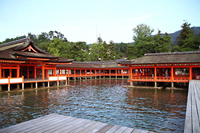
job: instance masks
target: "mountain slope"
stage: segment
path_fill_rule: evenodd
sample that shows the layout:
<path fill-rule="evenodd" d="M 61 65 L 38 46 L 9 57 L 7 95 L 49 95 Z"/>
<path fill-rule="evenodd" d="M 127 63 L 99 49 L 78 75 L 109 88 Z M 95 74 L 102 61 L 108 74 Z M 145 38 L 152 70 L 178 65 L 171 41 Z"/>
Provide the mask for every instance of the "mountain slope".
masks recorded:
<path fill-rule="evenodd" d="M 181 30 L 175 32 L 173 33 L 168 34 L 171 36 L 171 40 L 172 42 L 176 41 L 176 40 L 179 35 Z M 200 32 L 200 27 L 192 27 L 192 28 L 194 31 L 194 35 L 197 34 L 199 34 Z"/>

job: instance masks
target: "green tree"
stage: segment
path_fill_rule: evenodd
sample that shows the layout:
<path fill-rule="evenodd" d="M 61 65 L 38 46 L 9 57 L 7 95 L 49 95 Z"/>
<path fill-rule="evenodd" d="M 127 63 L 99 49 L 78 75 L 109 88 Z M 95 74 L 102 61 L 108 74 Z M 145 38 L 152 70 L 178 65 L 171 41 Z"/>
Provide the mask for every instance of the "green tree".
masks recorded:
<path fill-rule="evenodd" d="M 113 41 L 110 41 L 108 48 L 109 46 L 109 60 L 115 60 L 116 59 L 115 54 L 115 46 Z"/>
<path fill-rule="evenodd" d="M 164 52 L 168 52 L 169 51 L 169 47 L 171 43 L 171 36 L 168 35 L 168 33 L 166 33 L 163 35 L 160 30 L 158 30 L 158 34 L 154 36 L 153 40 L 154 38 L 154 52 L 157 53 Z"/>
<path fill-rule="evenodd" d="M 180 48 L 180 51 L 191 51 L 196 50 L 194 44 L 194 31 L 190 27 L 191 23 L 190 25 L 188 22 L 184 22 L 186 23 L 183 23 L 182 27 L 181 25 L 182 28 L 178 37 L 177 38 L 177 43 Z"/>
<path fill-rule="evenodd" d="M 134 47 L 135 48 L 133 45 L 129 44 L 128 44 L 126 52 L 127 58 L 128 60 L 136 58 L 135 51 Z"/>
<path fill-rule="evenodd" d="M 152 33 L 154 30 L 150 28 L 150 27 L 145 24 L 141 24 L 137 25 L 137 27 L 133 29 L 134 34 L 133 38 L 134 42 L 134 56 L 129 56 L 132 57 L 140 57 L 144 55 L 146 53 L 150 53 L 154 52 L 154 47 L 153 45 L 154 41 L 152 35 Z"/>
<path fill-rule="evenodd" d="M 197 50 L 198 49 L 200 49 L 200 32 L 198 35 L 197 33 L 194 37 L 194 47 L 193 48 Z"/>
<path fill-rule="evenodd" d="M 97 43 L 92 43 L 94 44 L 90 46 L 90 57 L 91 61 L 98 61 L 99 59 L 99 48 Z"/>

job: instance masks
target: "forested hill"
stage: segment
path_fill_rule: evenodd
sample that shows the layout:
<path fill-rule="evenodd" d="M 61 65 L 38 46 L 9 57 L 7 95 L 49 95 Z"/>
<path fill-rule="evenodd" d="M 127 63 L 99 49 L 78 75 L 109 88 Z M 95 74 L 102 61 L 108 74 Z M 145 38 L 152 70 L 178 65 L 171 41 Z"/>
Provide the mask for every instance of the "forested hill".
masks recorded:
<path fill-rule="evenodd" d="M 162 34 L 159 30 L 157 34 L 153 35 L 152 34 L 154 30 L 148 26 L 144 24 L 140 24 L 132 30 L 134 31 L 133 42 L 129 43 L 125 42 L 115 43 L 112 41 L 109 42 L 103 41 L 103 39 L 99 37 L 97 42 L 90 44 L 86 44 L 86 42 L 74 42 L 68 41 L 66 37 L 61 32 L 55 31 L 43 32 L 38 35 L 28 33 L 28 36 L 25 35 L 14 38 L 8 38 L 4 41 L 0 43 L 0 44 L 20 39 L 27 37 L 30 37 L 33 42 L 40 48 L 45 51 L 53 55 L 58 56 L 64 58 L 73 59 L 76 61 L 100 61 L 113 60 L 125 58 L 129 60 L 135 58 L 142 57 L 146 53 L 157 53 L 166 52 L 191 51 L 195 51 L 199 50 L 200 42 L 200 27 L 194 27 L 190 28 L 190 24 L 186 22 L 181 26 L 182 29 L 173 33 L 166 33 Z"/>
<path fill-rule="evenodd" d="M 168 34 L 171 36 L 171 42 L 177 41 L 176 40 L 179 35 L 181 30 L 175 32 L 173 33 Z M 192 30 L 194 30 L 194 35 L 199 34 L 200 32 L 200 27 L 192 27 Z"/>

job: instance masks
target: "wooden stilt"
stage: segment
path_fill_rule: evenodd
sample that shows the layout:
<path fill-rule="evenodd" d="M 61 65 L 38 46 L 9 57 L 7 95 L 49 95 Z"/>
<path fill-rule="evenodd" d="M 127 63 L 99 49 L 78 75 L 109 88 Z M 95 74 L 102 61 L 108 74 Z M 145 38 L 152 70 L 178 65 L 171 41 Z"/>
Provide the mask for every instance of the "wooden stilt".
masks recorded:
<path fill-rule="evenodd" d="M 24 90 L 24 83 L 22 83 L 22 90 Z"/>
<path fill-rule="evenodd" d="M 155 86 L 154 85 L 155 89 L 157 86 L 157 82 L 154 82 Z"/>
<path fill-rule="evenodd" d="M 20 89 L 20 84 L 17 84 L 17 89 Z"/>
<path fill-rule="evenodd" d="M 174 88 L 174 82 L 171 82 L 171 88 Z"/>
<path fill-rule="evenodd" d="M 36 81 L 35 86 L 37 90 L 38 87 L 38 83 Z"/>
<path fill-rule="evenodd" d="M 130 86 L 133 86 L 133 81 L 130 81 Z"/>
<path fill-rule="evenodd" d="M 57 86 L 59 86 L 59 81 L 57 81 Z"/>
<path fill-rule="evenodd" d="M 45 87 L 45 82 L 43 82 L 43 87 Z"/>
<path fill-rule="evenodd" d="M 31 88 L 33 88 L 33 83 L 31 83 Z"/>

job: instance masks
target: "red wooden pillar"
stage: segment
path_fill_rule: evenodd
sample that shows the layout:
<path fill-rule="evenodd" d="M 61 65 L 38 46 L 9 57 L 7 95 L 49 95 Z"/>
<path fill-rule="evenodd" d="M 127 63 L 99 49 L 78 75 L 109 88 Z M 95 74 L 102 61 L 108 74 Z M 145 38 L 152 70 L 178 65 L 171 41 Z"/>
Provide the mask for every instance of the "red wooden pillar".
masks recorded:
<path fill-rule="evenodd" d="M 192 80 L 192 67 L 190 65 L 189 70 L 189 80 Z"/>
<path fill-rule="evenodd" d="M 23 67 L 21 67 L 21 76 L 25 76 L 23 74 Z"/>
<path fill-rule="evenodd" d="M 174 69 L 172 65 L 171 68 L 171 80 L 174 80 Z"/>
<path fill-rule="evenodd" d="M 133 69 L 134 68 L 130 67 L 130 79 L 134 79 L 132 78 L 133 76 L 132 75 L 132 71 Z"/>
<path fill-rule="evenodd" d="M 46 77 L 48 77 L 48 69 L 45 70 L 46 74 Z"/>
<path fill-rule="evenodd" d="M 45 67 L 43 63 L 42 66 L 42 80 L 45 80 Z"/>
<path fill-rule="evenodd" d="M 12 69 L 9 69 L 9 77 L 12 78 Z"/>
<path fill-rule="evenodd" d="M 154 67 L 154 80 L 157 80 L 157 69 L 158 68 Z"/>
<path fill-rule="evenodd" d="M 0 78 L 2 78 L 2 65 L 0 63 Z"/>
<path fill-rule="evenodd" d="M 35 65 L 34 67 L 34 77 L 36 80 L 37 76 L 37 69 Z"/>
<path fill-rule="evenodd" d="M 3 69 L 3 78 L 5 78 L 5 69 Z"/>
<path fill-rule="evenodd" d="M 29 78 L 29 66 L 27 66 L 27 78 Z"/>
<path fill-rule="evenodd" d="M 76 70 L 74 68 L 74 76 L 76 76 Z"/>
<path fill-rule="evenodd" d="M 56 76 L 56 66 L 54 66 L 54 76 Z"/>
<path fill-rule="evenodd" d="M 16 75 L 18 79 L 20 75 L 20 67 L 18 63 L 17 68 L 17 74 Z"/>

